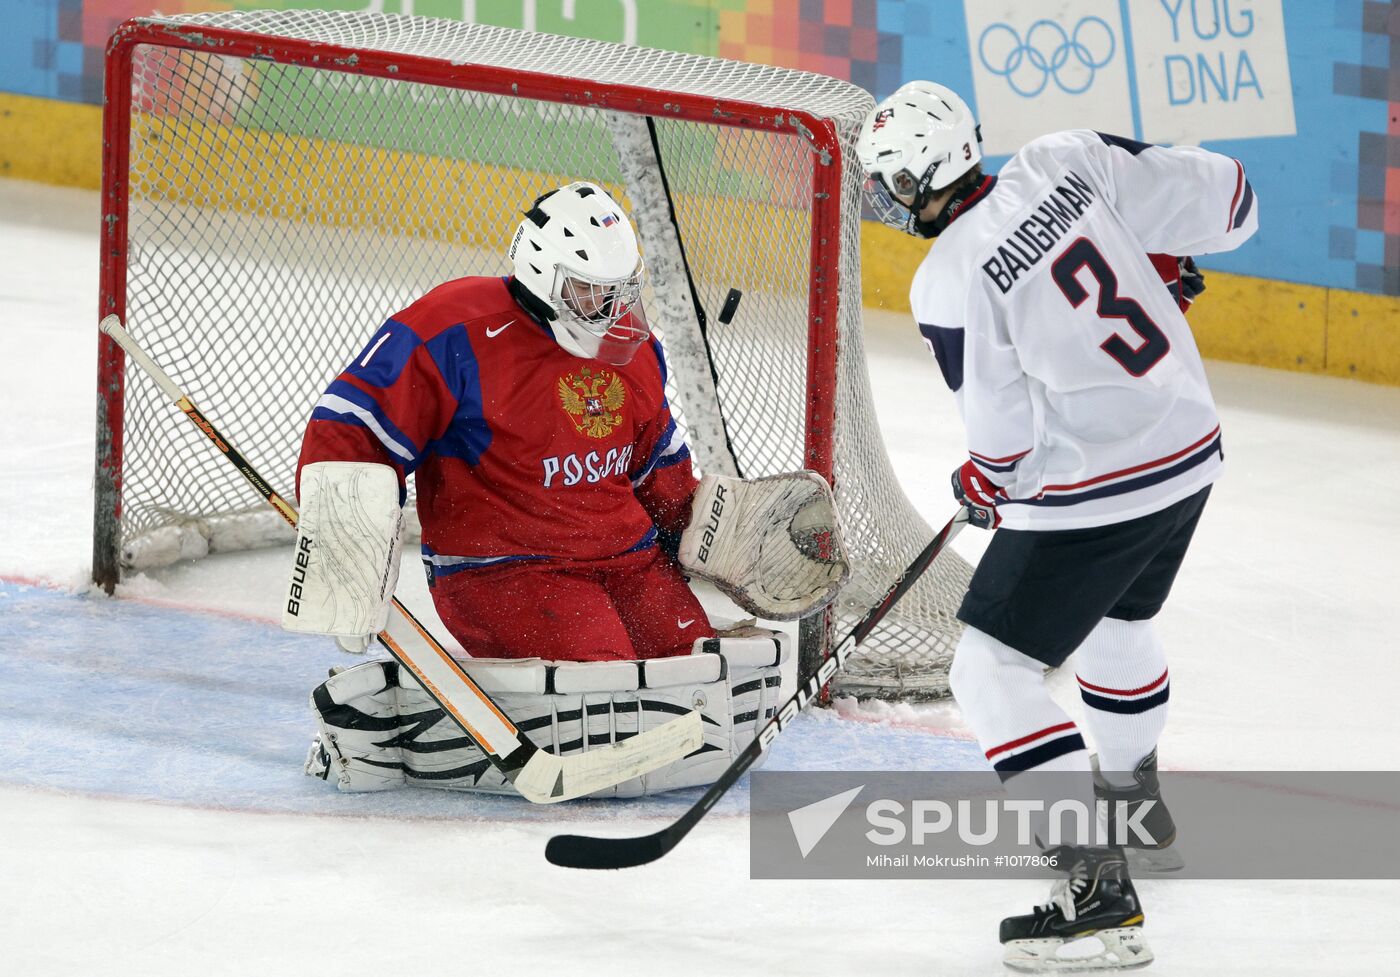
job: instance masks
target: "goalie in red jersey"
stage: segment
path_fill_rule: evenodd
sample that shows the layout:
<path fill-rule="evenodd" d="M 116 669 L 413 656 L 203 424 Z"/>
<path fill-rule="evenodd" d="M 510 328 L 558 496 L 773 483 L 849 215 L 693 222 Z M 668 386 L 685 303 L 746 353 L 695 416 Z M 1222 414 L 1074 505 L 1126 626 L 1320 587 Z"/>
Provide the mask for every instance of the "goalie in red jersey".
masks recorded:
<path fill-rule="evenodd" d="M 416 479 L 423 557 L 436 609 L 471 656 L 585 661 L 682 655 L 715 633 L 674 559 L 657 541 L 680 539 L 680 560 L 761 617 L 796 618 L 830 602 L 846 573 L 829 487 L 807 472 L 751 482 L 712 478 L 698 482 L 666 396 L 667 365 L 661 344 L 650 332 L 642 312 L 643 267 L 633 226 L 602 187 L 580 181 L 547 193 L 528 210 L 511 243 L 512 277 L 466 277 L 442 284 L 387 320 L 314 405 L 297 469 L 305 545 L 321 555 L 297 571 L 306 596 L 285 622 L 295 630 L 362 636 L 382 629 L 398 568 L 398 518 L 408 475 Z"/>

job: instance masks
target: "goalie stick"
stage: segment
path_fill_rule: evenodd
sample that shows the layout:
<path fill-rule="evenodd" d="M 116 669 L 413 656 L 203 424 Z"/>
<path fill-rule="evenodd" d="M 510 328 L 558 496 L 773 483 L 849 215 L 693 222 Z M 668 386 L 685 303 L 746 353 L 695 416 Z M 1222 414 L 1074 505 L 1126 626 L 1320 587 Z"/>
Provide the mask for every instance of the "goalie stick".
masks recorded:
<path fill-rule="evenodd" d="M 411 672 L 426 691 L 526 799 L 536 803 L 551 803 L 579 797 L 623 782 L 682 758 L 702 746 L 702 726 L 699 712 L 693 712 L 653 729 L 636 734 L 618 743 L 563 758 L 536 748 L 398 599 L 394 597 L 389 623 L 376 637 L 394 659 Z M 101 320 L 100 330 L 114 340 L 154 381 L 294 529 L 299 517 L 294 506 L 280 496 L 216 429 L 171 378 L 130 336 L 113 313 Z"/>
<path fill-rule="evenodd" d="M 611 838 L 561 834 L 551 838 L 546 847 L 546 859 L 557 866 L 588 869 L 612 869 L 632 867 L 658 860 L 675 847 L 763 753 L 784 728 L 815 698 L 853 652 L 932 563 L 968 520 L 968 511 L 963 507 L 901 573 L 884 595 L 830 653 L 812 673 L 800 679 L 797 691 L 691 808 L 675 823 L 657 832 L 641 837 Z M 853 641 L 853 647 L 847 651 L 845 646 Z"/>

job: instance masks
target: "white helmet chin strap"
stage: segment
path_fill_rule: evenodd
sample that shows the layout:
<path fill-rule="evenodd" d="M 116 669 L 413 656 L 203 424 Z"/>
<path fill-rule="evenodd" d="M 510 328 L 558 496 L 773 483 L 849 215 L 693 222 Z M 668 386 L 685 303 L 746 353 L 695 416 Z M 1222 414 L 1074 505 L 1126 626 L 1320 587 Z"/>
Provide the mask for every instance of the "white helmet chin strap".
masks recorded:
<path fill-rule="evenodd" d="M 581 358 L 600 361 L 613 366 L 623 366 L 630 362 L 650 334 L 644 328 L 626 327 L 621 329 L 617 325 L 601 336 L 579 328 L 577 321 L 567 317 L 559 317 L 549 323 L 555 339 L 564 350 Z"/>
<path fill-rule="evenodd" d="M 557 316 L 548 323 L 555 339 L 560 346 L 568 352 L 577 357 L 588 359 L 596 359 L 596 350 L 591 350 L 584 347 L 566 322 Z"/>
<path fill-rule="evenodd" d="M 603 361 L 612 365 L 626 365 L 650 335 L 640 300 L 643 265 L 639 259 L 634 272 L 621 280 L 595 280 L 562 266 L 558 268 L 551 294 L 551 306 L 556 314 L 550 325 L 560 345 L 574 355 Z"/>

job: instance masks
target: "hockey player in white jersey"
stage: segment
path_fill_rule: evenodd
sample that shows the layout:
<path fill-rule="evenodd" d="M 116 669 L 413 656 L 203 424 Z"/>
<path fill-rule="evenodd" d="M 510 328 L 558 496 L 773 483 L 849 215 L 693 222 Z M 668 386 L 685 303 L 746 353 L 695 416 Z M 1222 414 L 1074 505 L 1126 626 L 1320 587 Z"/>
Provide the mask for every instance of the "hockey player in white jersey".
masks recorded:
<path fill-rule="evenodd" d="M 1062 771 L 1067 792 L 1091 806 L 1094 796 L 1148 808 L 1143 822 L 1160 846 L 1171 843 L 1175 828 L 1157 793 L 1156 744 L 1165 722 L 1169 683 L 1164 651 L 1150 621 L 1165 600 L 1223 460 L 1220 426 L 1198 350 L 1178 303 L 1200 287 L 1197 275 L 1164 284 L 1149 255 L 1187 256 L 1236 249 L 1257 227 L 1258 204 L 1239 161 L 1197 148 L 1155 146 L 1083 129 L 1050 134 L 1025 145 L 995 176 L 982 173 L 979 127 L 965 103 L 952 90 L 929 82 L 910 82 L 870 112 L 857 145 L 871 202 L 882 219 L 914 235 L 937 239 L 912 280 L 911 303 L 919 328 L 955 397 L 966 428 L 969 458 L 953 475 L 954 492 L 984 528 L 997 528 L 958 613 L 968 626 L 953 660 L 951 687 L 990 762 L 1013 794 L 1018 776 L 1035 771 Z M 1121 849 L 1078 844 L 1053 852 L 1070 875 L 1034 913 L 1003 920 L 1001 934 L 1007 965 L 1024 970 L 1075 970 L 1141 966 L 1153 958 L 1141 934 L 1143 914 Z M 1053 701 L 1042 683 L 1044 666 L 1060 666 L 1072 654 L 1100 771 L 1091 778 L 1091 758 L 1078 726 Z M 1103 944 L 1098 955 L 1060 956 L 1062 944 L 1090 933 Z"/>

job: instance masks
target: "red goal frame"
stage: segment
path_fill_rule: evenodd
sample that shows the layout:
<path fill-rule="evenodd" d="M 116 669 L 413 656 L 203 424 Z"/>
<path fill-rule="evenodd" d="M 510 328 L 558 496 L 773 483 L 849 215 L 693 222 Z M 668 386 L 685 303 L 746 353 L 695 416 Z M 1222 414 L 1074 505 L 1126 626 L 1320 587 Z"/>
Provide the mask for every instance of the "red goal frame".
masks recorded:
<path fill-rule="evenodd" d="M 115 313 L 125 324 L 128 245 L 128 182 L 134 51 L 141 45 L 196 51 L 521 98 L 800 136 L 813 153 L 804 452 L 805 466 L 832 480 L 834 459 L 843 161 L 839 135 L 833 120 L 788 107 L 709 97 L 475 63 L 456 64 L 426 56 L 357 49 L 339 45 L 194 24 L 181 25 L 138 18 L 124 22 L 113 34 L 106 49 L 103 130 L 102 227 L 98 318 Z M 125 373 L 125 355 L 110 337 L 99 334 L 97 452 L 94 486 L 93 580 L 110 593 L 119 579 Z M 217 414 L 218 404 L 205 405 Z"/>

